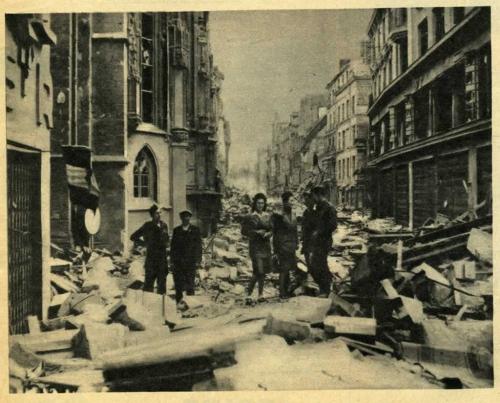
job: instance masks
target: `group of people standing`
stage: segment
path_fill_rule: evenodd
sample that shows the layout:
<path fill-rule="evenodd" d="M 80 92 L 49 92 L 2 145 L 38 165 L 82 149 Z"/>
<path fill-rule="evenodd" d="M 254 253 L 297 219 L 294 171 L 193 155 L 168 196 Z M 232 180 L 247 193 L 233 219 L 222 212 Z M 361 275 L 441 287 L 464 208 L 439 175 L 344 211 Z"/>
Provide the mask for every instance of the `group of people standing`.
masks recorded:
<path fill-rule="evenodd" d="M 305 273 L 297 269 L 297 258 L 296 253 L 299 248 L 298 219 L 294 213 L 290 202 L 293 195 L 289 192 L 284 192 L 281 197 L 282 201 L 281 209 L 271 213 L 267 211 L 267 198 L 262 192 L 253 196 L 252 211 L 242 225 L 242 233 L 249 238 L 249 251 L 252 263 L 253 274 L 247 289 L 247 298 L 250 303 L 256 283 L 258 287 L 258 300 L 263 301 L 264 280 L 266 273 L 270 273 L 275 265 L 279 273 L 279 288 L 280 298 L 287 299 L 305 278 Z M 302 246 L 301 251 L 304 255 L 308 271 L 319 287 L 319 296 L 326 297 L 330 292 L 332 278 L 327 264 L 328 253 L 332 245 L 332 233 L 337 228 L 336 211 L 326 198 L 324 189 L 319 186 L 313 188 L 311 192 L 304 194 L 306 209 L 302 217 Z M 291 285 L 290 274 L 294 273 L 295 281 Z"/>
<path fill-rule="evenodd" d="M 191 224 L 192 213 L 187 209 L 180 213 L 181 224 L 174 228 L 170 245 L 170 262 L 174 280 L 177 304 L 182 300 L 184 291 L 188 295 L 194 295 L 196 270 L 200 266 L 202 258 L 202 242 L 199 228 Z M 147 248 L 144 267 L 145 271 L 144 291 L 153 292 L 155 281 L 157 293 L 166 294 L 166 277 L 169 269 L 168 264 L 168 255 L 169 237 L 167 224 L 161 220 L 161 210 L 157 205 L 153 205 L 149 210 L 152 220 L 147 222 L 131 235 L 130 239 L 135 243 L 143 242 Z"/>
<path fill-rule="evenodd" d="M 253 273 L 247 288 L 247 296 L 250 303 L 256 284 L 258 288 L 258 300 L 263 301 L 264 284 L 265 276 L 275 268 L 279 271 L 279 297 L 286 300 L 305 278 L 306 274 L 297 268 L 297 253 L 300 242 L 298 234 L 298 218 L 293 211 L 291 204 L 292 192 L 283 192 L 281 209 L 271 213 L 267 211 L 267 197 L 261 192 L 253 197 L 252 211 L 242 224 L 242 233 L 249 238 L 249 253 L 251 258 Z M 310 274 L 319 287 L 321 296 L 328 296 L 331 286 L 331 276 L 327 262 L 328 253 L 332 243 L 332 234 L 336 227 L 336 211 L 327 200 L 323 187 L 314 187 L 311 192 L 304 195 L 306 208 L 302 217 L 302 245 L 301 252 L 304 256 Z M 184 292 L 188 295 L 194 295 L 196 270 L 200 267 L 202 256 L 202 242 L 199 228 L 190 223 L 192 214 L 189 210 L 180 212 L 181 224 L 174 229 L 170 246 L 170 261 L 173 273 L 177 302 L 182 301 Z M 161 209 L 154 204 L 150 209 L 151 221 L 147 222 L 131 235 L 130 239 L 135 242 L 143 242 L 147 248 L 145 267 L 144 291 L 152 292 L 156 281 L 156 291 L 161 294 L 166 294 L 166 278 L 168 271 L 168 256 L 169 236 L 167 224 L 161 220 Z M 289 280 L 293 272 L 294 281 Z"/>

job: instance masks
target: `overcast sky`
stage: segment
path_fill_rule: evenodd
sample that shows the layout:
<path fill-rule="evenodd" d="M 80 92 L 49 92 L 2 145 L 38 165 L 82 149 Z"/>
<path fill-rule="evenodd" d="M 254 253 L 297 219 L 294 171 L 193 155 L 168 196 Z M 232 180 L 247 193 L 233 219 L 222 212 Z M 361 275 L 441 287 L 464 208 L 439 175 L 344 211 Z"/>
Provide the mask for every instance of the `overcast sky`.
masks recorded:
<path fill-rule="evenodd" d="M 298 110 L 300 98 L 305 95 L 324 91 L 326 85 L 338 70 L 339 58 L 359 58 L 360 42 L 365 37 L 372 10 L 302 10 L 278 11 L 250 11 L 210 12 L 211 41 L 214 60 L 225 76 L 222 92 L 225 115 L 230 122 L 232 134 L 232 147 L 230 157 L 232 166 L 254 162 L 257 148 L 270 142 L 271 126 L 275 113 L 279 114 L 281 120 L 287 120 L 292 111 Z"/>

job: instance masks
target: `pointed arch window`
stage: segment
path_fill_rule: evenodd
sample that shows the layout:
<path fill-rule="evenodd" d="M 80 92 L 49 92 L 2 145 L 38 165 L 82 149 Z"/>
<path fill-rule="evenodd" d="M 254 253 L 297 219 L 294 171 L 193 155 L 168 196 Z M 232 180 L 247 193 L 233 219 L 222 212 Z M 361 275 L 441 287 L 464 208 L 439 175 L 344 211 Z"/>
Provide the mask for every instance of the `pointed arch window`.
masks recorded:
<path fill-rule="evenodd" d="M 135 160 L 133 172 L 133 189 L 135 198 L 150 198 L 156 201 L 157 199 L 157 174 L 156 165 L 152 154 L 146 146 L 140 151 Z"/>

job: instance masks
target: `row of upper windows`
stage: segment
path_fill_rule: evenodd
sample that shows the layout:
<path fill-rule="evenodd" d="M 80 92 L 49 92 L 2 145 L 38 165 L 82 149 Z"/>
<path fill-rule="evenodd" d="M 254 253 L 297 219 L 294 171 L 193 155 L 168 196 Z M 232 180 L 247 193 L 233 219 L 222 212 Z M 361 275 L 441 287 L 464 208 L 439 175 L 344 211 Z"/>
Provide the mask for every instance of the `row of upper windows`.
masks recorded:
<path fill-rule="evenodd" d="M 346 119 L 356 114 L 356 97 L 357 96 L 353 95 L 340 104 L 331 108 L 327 116 L 327 128 L 330 129 L 339 124 Z"/>
<path fill-rule="evenodd" d="M 349 179 L 353 178 L 356 170 L 356 156 L 352 156 L 337 160 L 337 179 L 340 180 Z"/>
<path fill-rule="evenodd" d="M 354 146 L 356 136 L 357 132 L 357 127 L 358 126 L 354 125 L 353 126 L 344 130 L 337 132 L 337 151 L 341 151 Z"/>
<path fill-rule="evenodd" d="M 446 34 L 445 13 L 449 9 L 449 16 L 454 26 L 461 22 L 465 16 L 465 7 L 457 7 L 449 8 L 437 7 L 432 9 L 432 15 L 426 17 L 417 25 L 416 40 L 415 46 L 418 54 L 413 55 L 409 55 L 408 50 L 408 39 L 391 44 L 393 50 L 383 65 L 372 79 L 372 93 L 375 98 L 397 77 L 405 71 L 409 65 L 410 59 L 417 59 L 425 54 L 432 43 L 436 43 Z M 390 28 L 393 25 L 406 25 L 406 9 L 390 9 L 384 16 L 377 30 L 371 38 L 374 61 L 379 58 L 383 49 L 387 42 Z M 429 32 L 435 33 L 431 39 Z M 404 11 L 404 18 L 400 15 Z M 432 31 L 429 29 L 432 23 Z M 447 28 L 451 28 L 450 24 Z"/>
<path fill-rule="evenodd" d="M 334 93 L 345 85 L 354 74 L 354 70 L 347 69 L 336 79 L 331 88 L 332 93 Z"/>

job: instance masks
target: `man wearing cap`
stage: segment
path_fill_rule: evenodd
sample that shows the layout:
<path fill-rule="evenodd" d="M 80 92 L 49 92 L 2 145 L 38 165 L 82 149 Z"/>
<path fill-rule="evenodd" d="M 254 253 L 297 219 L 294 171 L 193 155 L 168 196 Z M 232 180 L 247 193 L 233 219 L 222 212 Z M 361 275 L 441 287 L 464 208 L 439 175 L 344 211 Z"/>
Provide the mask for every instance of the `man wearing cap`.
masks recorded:
<path fill-rule="evenodd" d="M 161 220 L 161 213 L 160 208 L 156 205 L 152 205 L 149 210 L 152 219 L 144 224 L 136 231 L 132 234 L 130 238 L 133 242 L 137 242 L 143 240 L 147 248 L 145 264 L 145 279 L 143 289 L 149 292 L 153 291 L 155 280 L 157 283 L 157 294 L 166 294 L 166 278 L 168 270 L 167 255 L 167 250 L 169 238 L 167 224 Z"/>
<path fill-rule="evenodd" d="M 326 200 L 324 188 L 320 186 L 316 186 L 311 191 L 315 204 L 313 215 L 313 224 L 310 242 L 309 269 L 314 280 L 318 285 L 320 289 L 320 296 L 325 297 L 330 293 L 332 277 L 327 263 L 328 254 L 332 246 L 332 236 L 333 232 L 337 227 L 337 220 L 336 211 L 330 203 Z"/>
<path fill-rule="evenodd" d="M 178 303 L 182 300 L 184 291 L 189 295 L 194 295 L 194 287 L 196 271 L 201 262 L 202 254 L 202 244 L 200 230 L 189 222 L 193 214 L 189 210 L 185 210 L 180 213 L 182 224 L 174 228 L 171 245 L 170 254 L 173 271 L 176 294 L 176 300 Z"/>

